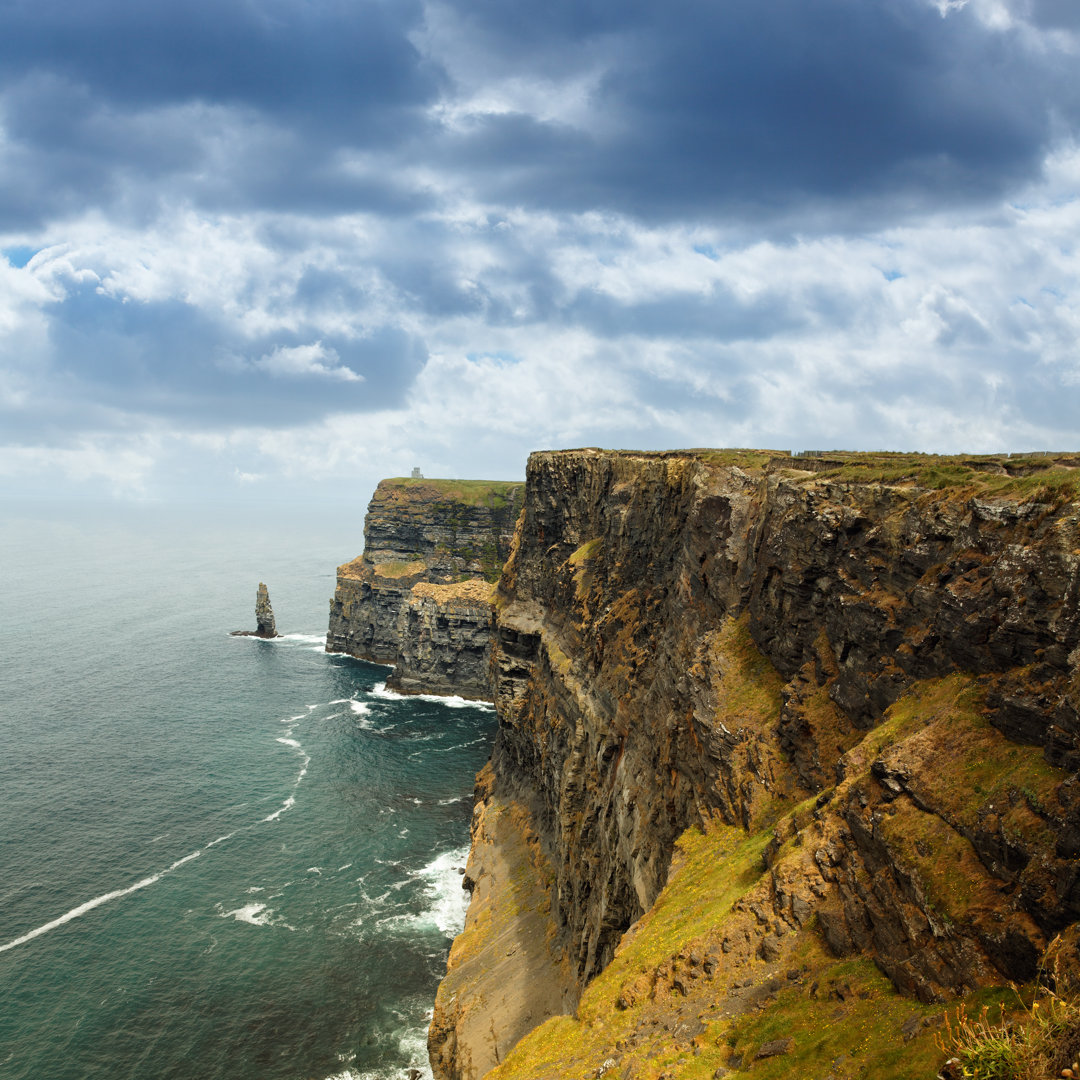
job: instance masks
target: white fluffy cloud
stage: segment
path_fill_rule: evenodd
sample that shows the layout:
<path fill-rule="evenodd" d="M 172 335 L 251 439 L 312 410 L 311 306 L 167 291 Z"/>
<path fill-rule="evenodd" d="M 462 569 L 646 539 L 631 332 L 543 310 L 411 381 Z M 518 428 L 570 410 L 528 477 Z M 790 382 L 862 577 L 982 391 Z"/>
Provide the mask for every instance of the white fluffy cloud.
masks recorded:
<path fill-rule="evenodd" d="M 280 346 L 253 362 L 255 366 L 273 376 L 288 378 L 312 376 L 350 382 L 363 382 L 363 376 L 340 364 L 340 358 L 334 349 L 324 347 L 321 340 L 310 344 L 292 347 Z"/>

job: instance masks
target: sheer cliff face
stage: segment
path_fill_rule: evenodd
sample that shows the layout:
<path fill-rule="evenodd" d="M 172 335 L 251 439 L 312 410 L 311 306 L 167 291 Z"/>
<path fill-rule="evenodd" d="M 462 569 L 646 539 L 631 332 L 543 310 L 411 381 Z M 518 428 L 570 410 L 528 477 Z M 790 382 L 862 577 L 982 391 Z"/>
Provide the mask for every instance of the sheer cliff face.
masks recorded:
<path fill-rule="evenodd" d="M 337 586 L 331 605 L 326 649 L 396 666 L 389 683 L 396 689 L 489 697 L 488 666 L 490 646 L 491 584 L 507 554 L 522 494 L 522 485 L 496 482 L 398 479 L 381 481 L 373 497 L 365 520 L 364 555 L 338 568 Z"/>
<path fill-rule="evenodd" d="M 813 932 L 835 956 L 870 955 L 899 988 L 924 1000 L 998 979 L 1030 977 L 1048 940 L 1080 918 L 1080 793 L 1074 773 L 1080 763 L 1080 540 L 1077 506 L 1051 491 L 1024 496 L 1013 481 L 956 483 L 939 491 L 899 478 L 863 483 L 840 470 L 815 474 L 763 459 L 728 465 L 720 453 L 651 454 L 575 451 L 532 455 L 523 515 L 498 590 L 492 669 L 500 729 L 479 822 L 494 799 L 524 807 L 551 872 L 551 939 L 582 985 L 608 965 L 625 930 L 654 904 L 668 877 L 674 842 L 688 825 L 726 823 L 773 839 L 764 852 L 771 869 L 741 903 L 756 916 L 723 946 L 730 971 L 783 956 L 787 933 Z M 434 1061 L 463 1004 L 440 995 L 432 1041 Z M 945 855 L 967 884 L 944 892 L 935 876 Z M 449 1063 L 442 1075 L 480 1075 Z"/>

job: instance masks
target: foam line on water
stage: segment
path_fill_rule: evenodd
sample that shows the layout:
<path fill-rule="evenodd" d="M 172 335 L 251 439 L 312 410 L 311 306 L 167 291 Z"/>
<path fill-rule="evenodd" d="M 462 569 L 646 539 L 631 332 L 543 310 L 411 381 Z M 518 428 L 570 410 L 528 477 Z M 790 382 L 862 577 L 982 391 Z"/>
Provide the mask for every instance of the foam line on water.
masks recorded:
<path fill-rule="evenodd" d="M 70 910 L 60 917 L 0 946 L 0 953 L 30 941 L 71 921 L 104 904 L 150 886 L 182 865 L 202 855 L 201 849 L 176 861 L 164 870 L 145 878 L 126 888 L 103 894 Z"/>
<path fill-rule="evenodd" d="M 76 919 L 102 905 L 155 884 L 168 874 L 214 847 L 230 839 L 241 831 L 246 831 L 255 825 L 249 825 L 218 837 L 208 843 L 204 847 L 177 860 L 164 870 L 148 876 L 125 888 L 103 894 L 75 907 L 57 918 L 6 943 L 0 945 L 0 954 L 35 939 Z M 290 727 L 285 736 L 276 740 L 296 750 L 304 760 L 289 795 L 279 809 L 255 824 L 277 820 L 296 804 L 295 791 L 305 776 L 311 759 L 304 751 L 299 742 L 288 737 L 293 732 Z M 316 705 L 307 705 L 307 713 L 286 719 L 283 723 L 293 723 L 304 718 L 320 706 Z M 168 834 L 163 834 L 155 840 L 162 839 Z"/>

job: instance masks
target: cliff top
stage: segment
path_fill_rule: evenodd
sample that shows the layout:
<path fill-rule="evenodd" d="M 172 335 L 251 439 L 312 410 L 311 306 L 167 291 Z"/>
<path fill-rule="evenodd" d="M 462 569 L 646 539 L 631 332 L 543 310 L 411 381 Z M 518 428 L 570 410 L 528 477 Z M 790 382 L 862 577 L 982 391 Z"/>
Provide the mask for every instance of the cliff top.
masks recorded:
<path fill-rule="evenodd" d="M 662 451 L 636 451 L 583 448 L 575 450 L 543 451 L 530 455 L 530 462 L 585 454 L 635 459 L 676 460 L 696 459 L 707 465 L 737 467 L 753 475 L 780 474 L 795 482 L 813 483 L 819 480 L 940 491 L 953 490 L 959 495 L 1009 499 L 1020 502 L 1050 502 L 1058 505 L 1080 499 L 1080 451 L 940 455 L 914 452 L 872 451 L 810 451 L 798 452 L 743 448 L 698 448 Z"/>
<path fill-rule="evenodd" d="M 512 490 L 523 486 L 524 481 L 501 481 L 415 478 L 399 477 L 379 481 L 376 496 L 391 502 L 400 499 L 427 501 L 450 501 L 472 506 L 486 506 L 497 508 L 505 503 L 507 495 Z"/>

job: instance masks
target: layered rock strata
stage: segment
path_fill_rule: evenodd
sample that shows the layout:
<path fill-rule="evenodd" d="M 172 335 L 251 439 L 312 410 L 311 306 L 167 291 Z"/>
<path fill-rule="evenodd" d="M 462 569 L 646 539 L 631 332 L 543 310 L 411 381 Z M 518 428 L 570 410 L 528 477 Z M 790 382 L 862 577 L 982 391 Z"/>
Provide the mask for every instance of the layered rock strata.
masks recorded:
<path fill-rule="evenodd" d="M 395 479 L 381 481 L 370 503 L 365 521 L 363 555 L 338 568 L 336 589 L 331 605 L 326 651 L 343 652 L 370 661 L 395 665 L 387 685 L 400 691 L 457 694 L 474 698 L 490 698 L 489 669 L 493 583 L 508 553 L 524 485 L 504 482 Z"/>
<path fill-rule="evenodd" d="M 474 818 L 474 876 L 492 875 L 483 905 L 474 904 L 437 1001 L 430 1042 L 437 1077 L 479 1077 L 501 1055 L 498 1076 L 563 1075 L 512 1069 L 505 1047 L 544 1016 L 533 999 L 484 1013 L 515 931 L 511 893 L 500 909 L 497 865 L 501 848 L 533 850 L 547 901 L 531 901 L 523 940 L 538 941 L 537 912 L 545 917 L 550 1016 L 621 955 L 644 949 L 651 959 L 606 1000 L 633 1017 L 700 977 L 705 996 L 742 993 L 792 956 L 867 957 L 902 991 L 925 1003 L 1006 979 L 1031 979 L 1054 935 L 1074 935 L 1080 910 L 1080 510 L 1075 500 L 1078 459 L 861 459 L 842 454 L 812 465 L 779 455 L 706 452 L 638 454 L 586 450 L 535 454 L 530 458 L 524 510 L 497 592 L 492 671 L 500 730 Z M 756 843 L 756 861 L 731 872 L 741 884 L 690 941 L 663 941 L 669 958 L 657 964 L 645 931 L 627 935 L 671 885 L 675 843 L 688 827 L 735 829 Z M 602 1069 L 629 1052 L 593 1038 L 602 1011 L 575 1020 L 582 1053 L 571 1068 Z"/>

